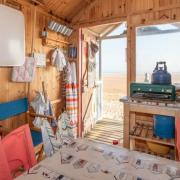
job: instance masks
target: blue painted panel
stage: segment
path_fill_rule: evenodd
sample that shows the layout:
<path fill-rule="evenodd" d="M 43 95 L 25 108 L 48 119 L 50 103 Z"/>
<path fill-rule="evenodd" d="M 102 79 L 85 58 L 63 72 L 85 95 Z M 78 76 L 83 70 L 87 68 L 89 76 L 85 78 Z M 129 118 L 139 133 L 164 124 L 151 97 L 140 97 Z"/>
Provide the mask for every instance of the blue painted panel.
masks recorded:
<path fill-rule="evenodd" d="M 39 131 L 31 130 L 31 134 L 34 147 L 42 143 L 42 133 Z"/>
<path fill-rule="evenodd" d="M 170 139 L 175 137 L 175 118 L 170 116 L 154 115 L 154 134 L 159 137 L 161 138 L 165 138 Z"/>
<path fill-rule="evenodd" d="M 17 100 L 4 103 L 0 103 L 0 120 L 4 120 L 11 117 L 27 112 L 28 108 L 28 102 L 27 98 L 21 98 L 23 99 L 19 99 Z"/>

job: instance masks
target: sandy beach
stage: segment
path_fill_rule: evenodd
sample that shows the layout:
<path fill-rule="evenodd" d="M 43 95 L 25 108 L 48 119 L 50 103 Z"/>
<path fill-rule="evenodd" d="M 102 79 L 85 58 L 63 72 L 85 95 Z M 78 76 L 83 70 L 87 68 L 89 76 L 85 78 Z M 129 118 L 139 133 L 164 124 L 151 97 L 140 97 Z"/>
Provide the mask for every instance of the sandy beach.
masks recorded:
<path fill-rule="evenodd" d="M 104 100 L 103 105 L 103 116 L 104 118 L 108 118 L 119 121 L 122 121 L 123 113 L 123 107 L 119 100 L 121 97 L 126 96 L 127 89 L 126 78 L 128 78 L 124 75 L 118 74 L 104 74 L 103 79 L 103 96 Z"/>

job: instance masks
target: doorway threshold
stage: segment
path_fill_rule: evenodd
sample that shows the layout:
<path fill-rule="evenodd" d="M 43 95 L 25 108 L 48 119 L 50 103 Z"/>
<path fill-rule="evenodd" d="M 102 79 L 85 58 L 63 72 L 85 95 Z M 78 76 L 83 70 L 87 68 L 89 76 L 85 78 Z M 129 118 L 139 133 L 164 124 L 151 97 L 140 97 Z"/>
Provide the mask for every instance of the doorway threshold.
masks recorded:
<path fill-rule="evenodd" d="M 85 138 L 87 138 L 91 140 L 102 142 L 108 144 L 112 144 L 114 139 L 119 141 L 119 145 L 123 146 L 123 119 L 119 120 L 120 119 L 116 120 L 108 118 L 103 118 L 102 120 L 97 122 L 90 132 L 88 132 L 85 136 Z"/>

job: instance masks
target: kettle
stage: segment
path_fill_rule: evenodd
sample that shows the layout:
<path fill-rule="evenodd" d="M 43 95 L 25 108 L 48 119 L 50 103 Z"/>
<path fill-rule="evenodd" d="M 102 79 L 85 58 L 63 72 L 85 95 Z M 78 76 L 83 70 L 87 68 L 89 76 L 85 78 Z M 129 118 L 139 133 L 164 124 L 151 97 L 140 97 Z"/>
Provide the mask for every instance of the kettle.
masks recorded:
<path fill-rule="evenodd" d="M 159 62 L 158 63 L 157 61 L 156 66 L 152 74 L 151 79 L 151 83 L 154 84 L 167 85 L 171 84 L 171 74 L 167 72 L 167 67 L 166 62 L 162 61 Z M 159 66 L 162 65 L 163 65 L 163 67 Z"/>

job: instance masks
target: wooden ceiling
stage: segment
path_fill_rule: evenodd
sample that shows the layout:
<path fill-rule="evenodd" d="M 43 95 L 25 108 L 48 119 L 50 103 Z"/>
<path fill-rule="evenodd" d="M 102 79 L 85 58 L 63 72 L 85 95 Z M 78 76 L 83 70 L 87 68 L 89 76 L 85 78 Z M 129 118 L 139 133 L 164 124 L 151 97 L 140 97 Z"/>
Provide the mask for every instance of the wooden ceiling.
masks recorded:
<path fill-rule="evenodd" d="M 65 20 L 66 21 L 71 22 L 74 17 L 80 13 L 80 11 L 90 5 L 94 0 L 30 0 L 44 6 L 47 11 L 52 14 L 60 18 Z"/>

